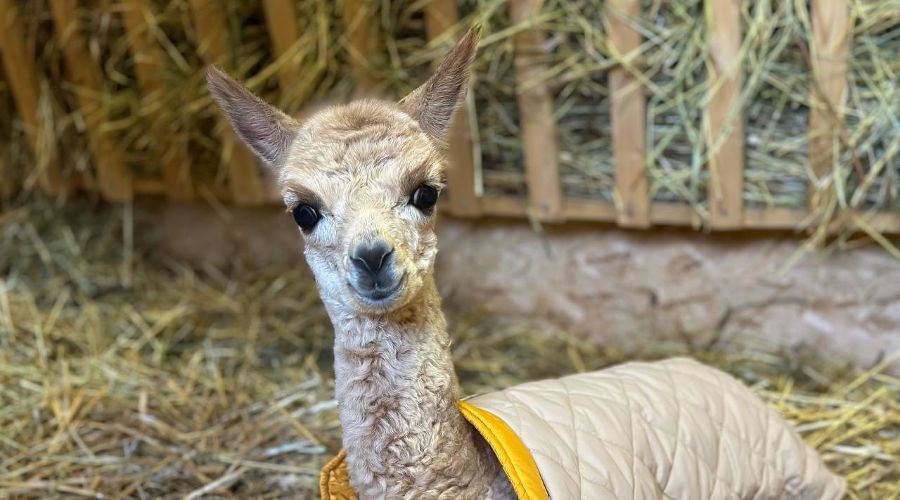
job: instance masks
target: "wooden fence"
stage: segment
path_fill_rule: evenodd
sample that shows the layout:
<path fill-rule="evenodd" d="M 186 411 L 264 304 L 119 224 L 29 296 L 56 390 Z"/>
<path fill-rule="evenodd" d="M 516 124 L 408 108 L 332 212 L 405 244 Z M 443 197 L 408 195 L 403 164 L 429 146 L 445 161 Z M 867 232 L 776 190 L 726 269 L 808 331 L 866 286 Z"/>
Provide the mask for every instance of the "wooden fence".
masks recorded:
<path fill-rule="evenodd" d="M 640 0 L 605 0 L 609 19 L 606 31 L 619 63 L 609 74 L 613 131 L 611 152 L 615 162 L 614 202 L 566 198 L 561 187 L 552 92 L 544 85 L 530 85 L 517 93 L 528 197 L 479 195 L 470 124 L 475 109 L 468 103 L 456 119 L 450 138 L 451 165 L 445 210 L 462 217 L 494 216 L 528 218 L 550 223 L 566 221 L 604 221 L 640 229 L 655 225 L 706 226 L 713 230 L 768 229 L 795 229 L 806 225 L 814 208 L 829 200 L 814 188 L 807 209 L 746 207 L 743 202 L 744 138 L 741 112 L 736 112 L 742 74 L 738 56 L 742 38 L 739 0 L 714 0 L 707 3 L 710 102 L 704 118 L 706 137 L 713 146 L 709 162 L 709 219 L 704 222 L 688 204 L 651 201 L 646 167 L 646 99 L 632 69 L 635 63 L 629 55 L 641 45 L 641 36 L 627 19 L 639 14 Z M 832 142 L 842 124 L 839 111 L 847 85 L 849 0 L 811 0 L 813 31 L 811 56 L 814 69 L 813 101 L 823 104 L 812 109 L 809 121 L 809 158 L 815 174 L 824 175 L 832 171 Z M 189 161 L 186 151 L 160 129 L 153 132 L 166 149 L 159 178 L 136 178 L 129 172 L 115 145 L 91 125 L 103 119 L 95 100 L 84 98 L 80 105 L 97 174 L 94 188 L 110 201 L 127 201 L 140 194 L 164 195 L 174 200 L 192 200 L 198 196 L 184 167 Z M 32 140 L 37 142 L 38 68 L 27 56 L 15 1 L 0 0 L 0 51 L 18 114 Z M 87 41 L 80 35 L 75 0 L 49 0 L 55 30 L 66 35 L 63 54 L 68 79 L 89 91 L 100 92 L 102 73 L 92 62 Z M 258 205 L 277 201 L 262 179 L 254 159 L 238 142 L 227 127 L 220 127 L 223 146 L 233 151 L 229 167 L 230 187 L 214 193 L 216 197 L 238 205 Z M 159 69 L 165 65 L 163 51 L 149 35 L 140 12 L 143 0 L 122 0 L 123 22 L 136 63 L 136 74 L 141 93 L 154 93 L 161 84 Z M 225 16 L 210 0 L 189 0 L 204 61 L 211 63 L 222 59 L 228 34 Z M 284 54 L 299 36 L 295 3 L 281 0 L 262 1 L 274 57 Z M 515 34 L 515 75 L 518 83 L 529 81 L 546 70 L 541 60 L 547 34 L 528 28 Z M 358 20 L 367 0 L 345 0 L 343 13 L 351 52 L 361 59 L 352 72 L 354 80 L 364 85 L 368 77 L 363 59 L 367 53 L 367 24 Z M 427 37 L 436 38 L 459 21 L 457 0 L 431 0 L 426 9 Z M 542 0 L 508 0 L 509 15 L 514 23 L 526 23 L 541 9 Z M 74 188 L 61 184 L 59 163 L 44 165 L 37 184 L 47 192 L 57 194 Z M 882 212 L 867 217 L 867 224 L 879 232 L 900 233 L 900 212 Z M 294 77 L 290 65 L 283 65 L 278 76 L 282 85 L 289 85 Z"/>

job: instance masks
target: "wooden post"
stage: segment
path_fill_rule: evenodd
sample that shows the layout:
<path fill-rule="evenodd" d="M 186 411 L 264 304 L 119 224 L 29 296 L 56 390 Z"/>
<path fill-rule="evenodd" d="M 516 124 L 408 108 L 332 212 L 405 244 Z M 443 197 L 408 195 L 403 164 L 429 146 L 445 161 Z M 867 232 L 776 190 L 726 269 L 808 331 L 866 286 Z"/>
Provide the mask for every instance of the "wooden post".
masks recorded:
<path fill-rule="evenodd" d="M 558 142 L 555 118 L 553 112 L 553 97 L 545 84 L 536 80 L 547 69 L 541 58 L 545 53 L 545 33 L 535 28 L 530 28 L 514 34 L 514 62 L 517 87 L 517 97 L 522 133 L 525 166 L 529 193 L 529 203 L 533 216 L 542 221 L 563 221 L 563 199 L 558 160 Z M 543 0 L 509 0 L 510 15 L 514 25 L 529 22 L 541 9 Z"/>
<path fill-rule="evenodd" d="M 81 26 L 77 16 L 77 2 L 73 0 L 51 0 L 50 4 L 68 76 L 77 87 L 76 96 L 79 102 L 80 111 L 84 118 L 89 145 L 97 168 L 97 176 L 100 192 L 107 199 L 113 201 L 129 201 L 133 196 L 133 190 L 131 174 L 116 144 L 99 130 L 106 120 L 101 98 L 104 91 L 101 71 L 93 62 L 87 43 L 81 32 Z"/>
<path fill-rule="evenodd" d="M 740 106 L 740 95 L 742 83 L 742 68 L 740 50 L 742 38 L 740 0 L 717 0 L 706 3 L 706 18 L 709 48 L 708 64 L 710 92 L 710 100 L 704 121 L 706 138 L 709 150 L 709 165 L 710 173 L 709 184 L 710 224 L 713 229 L 737 229 L 743 227 L 743 192 L 744 158 L 743 116 Z"/>
<path fill-rule="evenodd" d="M 289 51 L 298 38 L 298 32 L 295 6 L 294 2 L 282 0 L 264 0 L 263 5 L 266 16 L 268 30 L 274 53 L 274 58 L 279 58 Z M 289 62 L 282 65 L 279 69 L 279 85 L 283 91 L 298 83 L 298 66 Z"/>
<path fill-rule="evenodd" d="M 650 207 L 649 186 L 646 169 L 645 122 L 645 99 L 640 83 L 626 68 L 633 64 L 627 57 L 638 50 L 641 43 L 641 36 L 629 20 L 640 16 L 640 0 L 606 0 L 608 41 L 618 64 L 609 74 L 609 85 L 611 97 L 611 116 L 613 128 L 613 151 L 615 162 L 615 196 L 618 225 L 628 227 L 650 227 Z"/>
<path fill-rule="evenodd" d="M 38 136 L 40 125 L 37 113 L 39 105 L 39 83 L 38 72 L 33 58 L 28 55 L 25 46 L 25 40 L 17 6 L 11 0 L 0 0 L 0 52 L 11 91 L 20 118 L 25 127 L 25 131 L 36 162 L 38 160 L 40 148 Z M 57 157 L 53 154 L 38 174 L 38 186 L 47 193 L 57 195 L 65 192 L 60 165 Z"/>
<path fill-rule="evenodd" d="M 812 0 L 811 5 L 812 27 L 812 44 L 810 48 L 812 65 L 811 107 L 809 121 L 809 138 L 808 153 L 811 168 L 817 179 L 827 176 L 832 170 L 839 143 L 837 138 L 843 125 L 842 108 L 846 98 L 848 67 L 847 59 L 851 37 L 851 25 L 849 17 L 849 0 Z M 815 212 L 820 207 L 827 205 L 832 196 L 831 190 L 817 191 L 817 185 L 812 185 L 808 196 L 810 209 Z"/>
<path fill-rule="evenodd" d="M 162 93 L 164 84 L 162 76 L 165 66 L 165 58 L 161 49 L 152 36 L 148 22 L 150 3 L 142 0 L 125 0 L 122 15 L 131 52 L 134 58 L 136 76 L 142 95 L 142 101 L 157 98 Z M 189 157 L 186 144 L 176 139 L 174 135 L 161 120 L 155 120 L 152 129 L 158 142 L 166 195 L 173 200 L 186 201 L 193 199 L 192 182 Z"/>
<path fill-rule="evenodd" d="M 479 199 L 476 194 L 476 179 L 474 151 L 469 123 L 474 111 L 471 100 L 467 100 L 456 112 L 448 132 L 448 148 L 447 155 L 449 163 L 447 178 L 450 212 L 457 216 L 476 216 L 480 214 Z M 427 36 L 429 40 L 434 40 L 456 24 L 460 18 L 456 0 L 432 0 L 426 7 L 425 15 Z"/>
<path fill-rule="evenodd" d="M 342 17 L 350 60 L 352 78 L 356 86 L 355 92 L 357 96 L 364 96 L 374 88 L 376 82 L 370 70 L 370 57 L 372 53 L 370 29 L 373 21 L 370 17 L 371 11 L 371 0 L 343 0 L 343 6 Z"/>
<path fill-rule="evenodd" d="M 237 139 L 221 117 L 219 130 L 221 145 L 225 151 L 231 150 L 228 179 L 232 201 L 239 205 L 254 205 L 264 203 L 268 198 L 259 174 L 256 159 Z M 190 0 L 190 5 L 193 12 L 195 25 L 200 39 L 199 53 L 207 64 L 221 63 L 226 67 L 231 66 L 227 63 L 227 21 L 223 7 L 217 0 Z"/>

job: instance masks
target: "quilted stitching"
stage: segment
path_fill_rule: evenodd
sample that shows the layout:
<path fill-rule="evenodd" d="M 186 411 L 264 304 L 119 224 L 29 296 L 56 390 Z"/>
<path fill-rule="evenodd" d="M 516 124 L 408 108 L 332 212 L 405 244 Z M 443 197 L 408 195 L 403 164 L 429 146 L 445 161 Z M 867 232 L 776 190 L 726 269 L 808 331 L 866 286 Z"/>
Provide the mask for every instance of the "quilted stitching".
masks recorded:
<path fill-rule="evenodd" d="M 732 483 L 723 478 L 716 476 L 712 465 L 696 454 L 696 451 L 689 447 L 685 446 L 681 448 L 686 452 L 691 454 L 691 458 L 698 463 L 702 464 L 711 475 L 716 479 L 723 482 L 730 488 L 733 486 Z M 635 455 L 633 450 L 622 446 L 610 440 L 599 438 L 601 440 L 606 444 L 623 452 L 624 455 L 634 457 Z M 575 429 L 583 433 L 591 433 L 596 430 L 579 427 L 575 427 Z M 655 470 L 651 466 L 641 461 L 637 461 L 652 473 Z M 564 424 L 561 422 L 553 422 L 558 423 Z M 583 472 L 580 468 L 579 472 Z"/>
<path fill-rule="evenodd" d="M 624 456 L 632 457 L 653 475 L 655 469 L 643 461 L 638 460 L 632 448 L 627 447 L 608 439 L 597 437 L 610 447 L 620 450 Z M 692 458 L 703 465 L 713 475 L 714 471 L 710 464 L 697 455 L 695 451 L 689 447 L 683 447 L 686 453 L 690 453 Z M 550 420 L 538 415 L 544 422 L 549 423 L 556 424 L 556 427 L 565 427 L 568 422 L 561 420 Z M 584 434 L 589 434 L 594 433 L 595 429 L 584 428 L 573 424 L 571 428 Z M 574 480 L 579 481 L 584 480 L 585 472 L 580 466 L 575 469 L 579 472 Z M 517 405 L 515 409 L 518 418 L 514 421 L 522 422 L 521 414 L 518 413 L 522 407 Z M 728 481 L 722 478 L 716 478 L 727 484 L 729 488 L 733 485 Z M 555 460 L 561 467 L 565 467 L 559 458 Z M 677 444 L 680 440 L 675 436 L 670 434 Z M 553 433 L 555 427 L 549 427 Z M 577 439 L 575 445 L 578 446 Z M 507 399 L 510 396 L 506 395 Z M 659 432 L 666 432 L 661 430 Z"/>
<path fill-rule="evenodd" d="M 681 405 L 676 405 L 676 414 L 675 427 L 676 429 L 680 428 L 682 410 L 681 409 Z M 671 478 L 674 467 L 670 465 L 669 471 L 664 482 L 661 485 L 665 492 Z M 674 393 L 675 389 L 675 384 L 670 371 L 665 370 L 666 376 L 670 386 L 670 388 Z M 679 441 L 675 440 L 672 456 L 670 459 L 673 463 L 677 454 Z M 655 432 L 662 432 L 661 430 L 654 428 Z"/>
<path fill-rule="evenodd" d="M 761 451 L 756 448 L 768 446 L 766 442 L 762 442 L 758 445 L 755 445 L 747 450 L 760 458 L 769 461 L 776 457 L 768 456 L 765 449 Z M 614 404 L 621 404 L 621 402 L 616 400 L 606 398 L 598 397 L 590 393 L 573 393 L 570 395 L 586 398 L 597 399 Z M 740 441 L 748 441 L 747 437 L 743 436 L 728 428 L 722 428 L 721 431 L 732 435 Z M 686 401 L 682 401 L 678 408 L 685 406 L 692 406 L 701 411 L 706 412 L 708 408 Z M 746 398 L 745 402 L 755 406 L 759 404 L 758 400 L 754 401 Z M 767 426 L 770 419 L 767 411 L 765 422 Z M 767 464 L 772 467 L 776 467 L 776 463 Z M 660 429 L 661 432 L 666 432 L 665 429 Z M 670 436 L 677 438 L 677 436 L 670 434 Z"/>
<path fill-rule="evenodd" d="M 787 424 L 733 377 L 690 360 L 681 359 L 655 363 L 632 363 L 608 370 L 519 386 L 506 391 L 475 397 L 472 402 L 501 416 L 522 438 L 535 457 L 552 498 L 630 497 L 635 498 L 737 498 L 808 495 L 812 498 L 840 498 L 844 483 L 826 470 L 820 460 Z"/>
<path fill-rule="evenodd" d="M 696 455 L 694 450 L 689 446 L 685 448 L 687 452 L 691 453 L 693 458 L 706 467 L 711 473 L 714 472 L 713 464 L 699 456 Z M 633 455 L 633 449 L 608 439 L 601 438 L 607 444 L 617 448 L 629 455 Z M 755 454 L 760 458 L 766 460 L 764 464 L 766 467 L 775 468 L 775 464 L 770 462 L 770 458 L 765 456 L 763 453 L 751 448 L 749 451 Z M 670 433 L 664 429 L 655 428 L 655 430 L 664 434 L 671 438 L 677 443 L 681 441 L 678 435 Z M 583 433 L 588 434 L 593 433 L 594 429 L 577 426 L 573 424 L 572 428 Z M 593 395 L 586 393 L 570 393 L 569 396 L 576 396 L 584 398 L 591 398 Z M 548 420 L 546 421 L 561 426 L 565 426 L 569 423 L 565 421 L 552 421 Z M 717 428 L 721 432 L 728 434 L 729 430 Z M 743 440 L 740 435 L 733 433 L 736 438 Z M 614 400 L 600 399 L 606 402 L 614 402 Z M 643 420 L 645 424 L 652 425 L 649 421 Z M 518 415 L 518 421 L 521 421 L 521 415 Z M 614 403 L 619 405 L 619 402 Z M 516 410 L 518 413 L 518 406 Z M 781 471 L 775 471 L 780 473 Z"/>
<path fill-rule="evenodd" d="M 585 477 L 585 472 L 582 467 L 581 462 L 581 454 L 579 448 L 579 440 L 576 438 L 574 443 L 575 451 L 576 468 L 578 472 L 577 480 L 579 481 L 579 491 L 583 491 L 583 487 L 582 483 Z M 571 429 L 577 429 L 575 422 L 574 408 L 572 405 L 568 405 L 570 426 Z M 560 381 L 562 387 L 565 392 L 567 397 L 571 398 L 565 379 Z"/>
<path fill-rule="evenodd" d="M 614 495 L 613 498 L 615 498 L 615 494 L 610 483 L 588 477 L 586 477 L 579 479 L 579 485 L 581 481 L 585 481 L 590 482 L 597 485 L 601 487 L 610 494 Z M 565 466 L 560 462 L 558 458 L 549 455 L 540 451 L 536 451 L 533 453 L 537 456 L 542 456 L 556 463 L 562 468 Z M 580 489 L 575 491 L 581 491 Z"/>
<path fill-rule="evenodd" d="M 633 450 L 638 446 L 635 441 L 634 422 L 634 412 L 631 406 L 630 400 L 628 396 L 628 391 L 625 390 L 624 381 L 619 377 L 618 382 L 621 391 L 622 397 L 625 402 L 628 412 L 629 417 L 628 421 L 629 433 L 631 437 L 631 476 L 631 483 L 636 484 L 635 464 L 637 460 L 636 455 Z"/>

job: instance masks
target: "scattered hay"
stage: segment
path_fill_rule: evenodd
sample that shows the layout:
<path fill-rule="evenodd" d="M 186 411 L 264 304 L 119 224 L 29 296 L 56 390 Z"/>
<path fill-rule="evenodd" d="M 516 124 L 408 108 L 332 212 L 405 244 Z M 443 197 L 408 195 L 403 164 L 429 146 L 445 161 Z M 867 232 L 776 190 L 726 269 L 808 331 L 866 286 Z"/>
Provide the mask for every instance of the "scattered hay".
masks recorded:
<path fill-rule="evenodd" d="M 43 498 L 50 496 L 165 498 L 212 494 L 246 498 L 315 497 L 318 469 L 340 446 L 340 431 L 333 395 L 330 327 L 307 271 L 295 267 L 257 270 L 192 269 L 158 254 L 151 246 L 133 246 L 131 233 L 139 233 L 142 222 L 132 216 L 131 207 L 109 209 L 73 202 L 63 208 L 44 201 L 0 211 L 0 496 Z M 892 498 L 900 492 L 900 381 L 882 372 L 891 359 L 862 374 L 798 352 L 769 353 L 757 346 L 727 345 L 692 355 L 741 377 L 763 398 L 797 424 L 805 438 L 819 448 L 832 468 L 849 479 L 853 498 Z M 535 331 L 524 324 L 503 322 L 467 311 L 450 312 L 458 370 L 466 392 L 487 390 L 527 380 L 602 367 L 633 357 L 614 349 L 587 345 L 559 332 Z M 685 345 L 654 345 L 639 357 L 653 358 L 686 353 Z"/>

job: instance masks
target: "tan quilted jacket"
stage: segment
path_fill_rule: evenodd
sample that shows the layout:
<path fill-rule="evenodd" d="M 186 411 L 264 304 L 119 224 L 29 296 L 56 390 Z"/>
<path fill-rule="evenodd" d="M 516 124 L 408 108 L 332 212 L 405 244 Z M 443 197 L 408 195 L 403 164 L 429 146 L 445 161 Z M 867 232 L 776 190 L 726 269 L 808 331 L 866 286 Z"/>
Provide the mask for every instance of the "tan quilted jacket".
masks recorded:
<path fill-rule="evenodd" d="M 513 388 L 471 398 L 466 402 L 499 416 L 517 434 L 531 452 L 551 499 L 842 499 L 846 483 L 827 469 L 816 451 L 806 445 L 785 420 L 731 376 L 688 359 L 673 359 L 654 363 L 629 363 L 605 370 L 519 385 Z"/>

